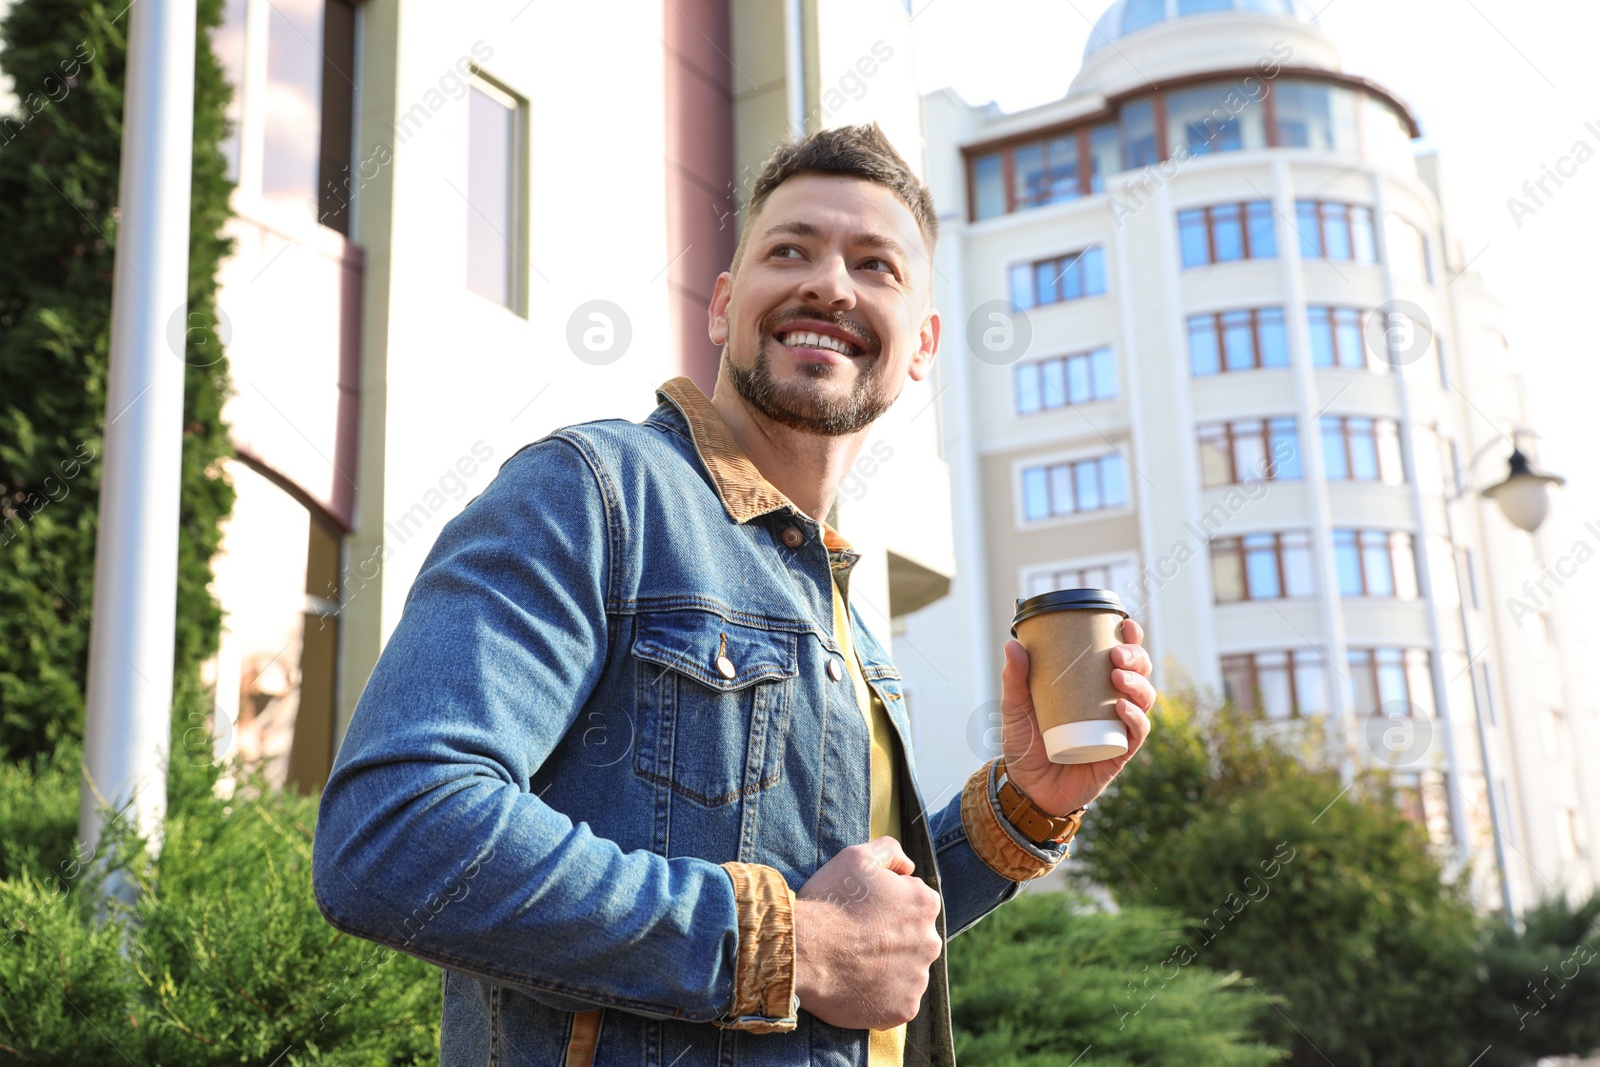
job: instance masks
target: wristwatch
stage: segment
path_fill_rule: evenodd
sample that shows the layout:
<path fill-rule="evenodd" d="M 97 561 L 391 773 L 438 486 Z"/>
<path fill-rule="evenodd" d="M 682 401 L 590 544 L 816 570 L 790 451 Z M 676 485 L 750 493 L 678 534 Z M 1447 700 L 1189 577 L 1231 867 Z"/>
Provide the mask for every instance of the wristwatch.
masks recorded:
<path fill-rule="evenodd" d="M 1039 810 L 1025 793 L 1011 781 L 1001 765 L 1000 772 L 1003 777 L 997 792 L 997 797 L 1002 813 L 1015 829 L 1026 838 L 1038 845 L 1060 845 L 1069 843 L 1079 828 L 1087 806 L 1082 806 L 1062 816 L 1054 817 Z"/>

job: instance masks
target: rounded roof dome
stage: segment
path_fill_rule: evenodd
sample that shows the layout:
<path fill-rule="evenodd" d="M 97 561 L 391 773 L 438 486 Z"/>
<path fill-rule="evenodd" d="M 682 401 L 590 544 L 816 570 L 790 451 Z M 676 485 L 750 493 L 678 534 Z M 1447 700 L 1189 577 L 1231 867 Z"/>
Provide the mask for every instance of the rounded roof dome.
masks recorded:
<path fill-rule="evenodd" d="M 1304 0 L 1116 0 L 1096 23 L 1086 44 L 1083 56 L 1084 60 L 1116 41 L 1146 27 L 1170 20 L 1197 15 L 1234 11 L 1261 13 L 1291 18 L 1307 23 L 1315 23 L 1315 14 Z"/>

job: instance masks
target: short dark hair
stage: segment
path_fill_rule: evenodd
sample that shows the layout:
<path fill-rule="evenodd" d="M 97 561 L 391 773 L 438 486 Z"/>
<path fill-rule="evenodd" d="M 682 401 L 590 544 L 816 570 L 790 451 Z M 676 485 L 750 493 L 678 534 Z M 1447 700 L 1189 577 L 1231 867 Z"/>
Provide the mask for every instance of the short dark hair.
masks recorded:
<path fill-rule="evenodd" d="M 841 126 L 817 131 L 804 138 L 779 145 L 765 162 L 755 182 L 730 270 L 734 270 L 740 261 L 751 224 L 775 189 L 791 177 L 810 172 L 861 178 L 886 187 L 910 210 L 917 223 L 930 259 L 938 236 L 938 222 L 932 196 L 888 140 L 876 121 L 869 125 Z"/>

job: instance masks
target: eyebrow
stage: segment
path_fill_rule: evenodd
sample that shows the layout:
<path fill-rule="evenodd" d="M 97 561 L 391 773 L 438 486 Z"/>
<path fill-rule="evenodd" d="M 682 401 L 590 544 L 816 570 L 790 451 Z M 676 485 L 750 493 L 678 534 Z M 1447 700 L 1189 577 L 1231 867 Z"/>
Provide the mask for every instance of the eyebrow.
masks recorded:
<path fill-rule="evenodd" d="M 862 231 L 851 235 L 851 244 L 896 254 L 902 261 L 909 262 L 910 256 L 900 244 L 888 236 L 871 231 Z M 777 235 L 787 234 L 796 236 L 816 238 L 824 236 L 820 227 L 808 222 L 796 220 L 776 224 L 763 234 L 762 240 L 766 241 Z"/>

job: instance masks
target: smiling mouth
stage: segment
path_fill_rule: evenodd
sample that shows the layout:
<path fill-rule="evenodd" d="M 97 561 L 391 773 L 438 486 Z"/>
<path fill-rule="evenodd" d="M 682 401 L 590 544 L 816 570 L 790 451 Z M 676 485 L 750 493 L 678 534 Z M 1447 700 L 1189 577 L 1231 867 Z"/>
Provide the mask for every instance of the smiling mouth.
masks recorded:
<path fill-rule="evenodd" d="M 862 350 L 855 345 L 830 335 L 807 331 L 795 331 L 779 332 L 773 335 L 782 343 L 791 348 L 809 348 L 828 351 L 850 357 L 860 355 Z"/>

